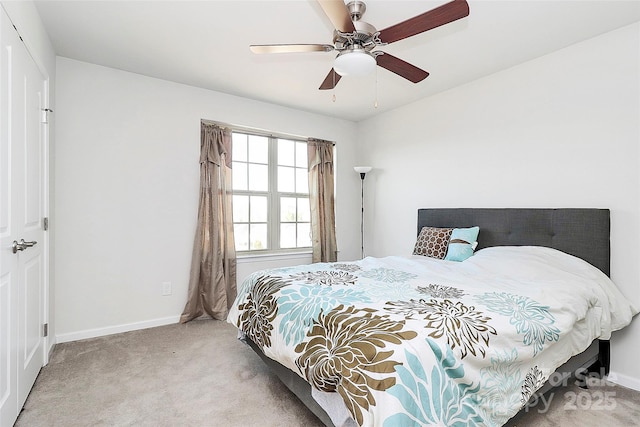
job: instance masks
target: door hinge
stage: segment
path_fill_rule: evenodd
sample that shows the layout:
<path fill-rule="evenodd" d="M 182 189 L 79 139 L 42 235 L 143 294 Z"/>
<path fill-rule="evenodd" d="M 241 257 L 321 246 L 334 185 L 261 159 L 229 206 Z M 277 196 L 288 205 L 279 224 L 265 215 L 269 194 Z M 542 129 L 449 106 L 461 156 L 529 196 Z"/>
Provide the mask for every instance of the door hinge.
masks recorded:
<path fill-rule="evenodd" d="M 19 32 L 16 26 L 14 24 L 13 27 L 17 34 L 20 40 L 24 43 L 24 41 Z"/>
<path fill-rule="evenodd" d="M 45 323 L 43 326 L 43 337 L 48 337 L 48 323 Z"/>
<path fill-rule="evenodd" d="M 53 113 L 53 110 L 49 108 L 43 108 L 41 109 L 42 113 L 42 118 L 41 123 L 46 124 L 48 124 L 48 113 Z"/>
<path fill-rule="evenodd" d="M 43 220 L 43 230 L 46 231 L 49 229 L 49 219 L 48 217 L 44 217 Z"/>

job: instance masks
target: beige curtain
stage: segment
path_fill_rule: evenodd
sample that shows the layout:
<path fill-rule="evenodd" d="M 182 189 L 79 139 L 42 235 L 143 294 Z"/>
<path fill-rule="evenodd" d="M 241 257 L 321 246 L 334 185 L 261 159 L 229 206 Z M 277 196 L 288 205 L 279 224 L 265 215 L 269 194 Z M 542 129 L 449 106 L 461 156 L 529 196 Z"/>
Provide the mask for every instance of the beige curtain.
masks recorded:
<path fill-rule="evenodd" d="M 224 320 L 237 294 L 236 283 L 236 259 L 232 217 L 231 156 L 231 131 L 214 124 L 201 122 L 200 183 L 200 196 L 197 227 L 193 249 L 188 295 L 188 299 L 180 319 L 181 324 L 202 316 L 209 316 L 215 319 Z"/>
<path fill-rule="evenodd" d="M 312 262 L 335 262 L 337 258 L 337 251 L 335 227 L 333 147 L 332 142 L 309 138 L 308 143 L 308 161 L 312 240 L 313 255 Z"/>

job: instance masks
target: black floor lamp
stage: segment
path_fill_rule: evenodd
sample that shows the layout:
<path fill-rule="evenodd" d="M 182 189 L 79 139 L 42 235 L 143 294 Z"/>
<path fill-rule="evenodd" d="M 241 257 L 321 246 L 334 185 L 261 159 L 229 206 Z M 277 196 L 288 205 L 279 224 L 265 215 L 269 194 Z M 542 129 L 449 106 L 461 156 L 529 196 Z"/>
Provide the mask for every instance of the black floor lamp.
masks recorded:
<path fill-rule="evenodd" d="M 361 178 L 361 258 L 364 258 L 364 217 L 363 219 L 364 211 L 364 181 L 366 174 L 372 170 L 372 167 L 368 166 L 355 166 L 354 168 L 355 172 L 359 173 Z"/>

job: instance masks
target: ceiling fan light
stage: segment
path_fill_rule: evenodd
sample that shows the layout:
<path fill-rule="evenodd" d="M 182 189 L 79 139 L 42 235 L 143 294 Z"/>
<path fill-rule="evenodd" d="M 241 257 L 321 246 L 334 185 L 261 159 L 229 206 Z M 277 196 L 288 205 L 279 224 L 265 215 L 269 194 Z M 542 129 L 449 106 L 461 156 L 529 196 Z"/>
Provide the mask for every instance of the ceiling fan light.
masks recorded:
<path fill-rule="evenodd" d="M 335 72 L 342 76 L 364 76 L 371 73 L 376 68 L 376 61 L 374 57 L 366 51 L 360 50 L 354 50 L 352 51 L 346 51 L 339 54 L 336 58 L 334 64 L 334 68 Z"/>

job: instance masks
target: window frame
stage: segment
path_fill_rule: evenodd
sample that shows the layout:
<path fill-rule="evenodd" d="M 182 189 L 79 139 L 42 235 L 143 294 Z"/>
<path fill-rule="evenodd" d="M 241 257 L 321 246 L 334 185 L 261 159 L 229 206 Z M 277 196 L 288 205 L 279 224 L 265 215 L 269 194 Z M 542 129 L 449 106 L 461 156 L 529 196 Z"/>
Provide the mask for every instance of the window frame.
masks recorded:
<path fill-rule="evenodd" d="M 310 202 L 310 193 L 279 192 L 277 187 L 278 175 L 278 140 L 286 140 L 307 144 L 307 138 L 297 136 L 267 133 L 246 129 L 231 127 L 232 134 L 239 134 L 250 136 L 266 137 L 268 145 L 268 177 L 269 183 L 267 191 L 235 190 L 232 184 L 232 194 L 246 196 L 263 196 L 267 198 L 267 249 L 250 249 L 250 240 L 248 250 L 236 250 L 236 255 L 243 257 L 277 255 L 291 253 L 312 253 L 312 242 L 306 247 L 280 248 L 281 214 L 280 207 L 282 197 L 300 198 L 305 197 Z M 311 235 L 311 217 L 309 217 L 309 232 Z M 249 210 L 248 226 L 252 224 Z M 295 220 L 295 224 L 307 222 Z M 234 228 L 236 223 L 233 218 Z M 306 170 L 308 175 L 308 164 Z"/>

